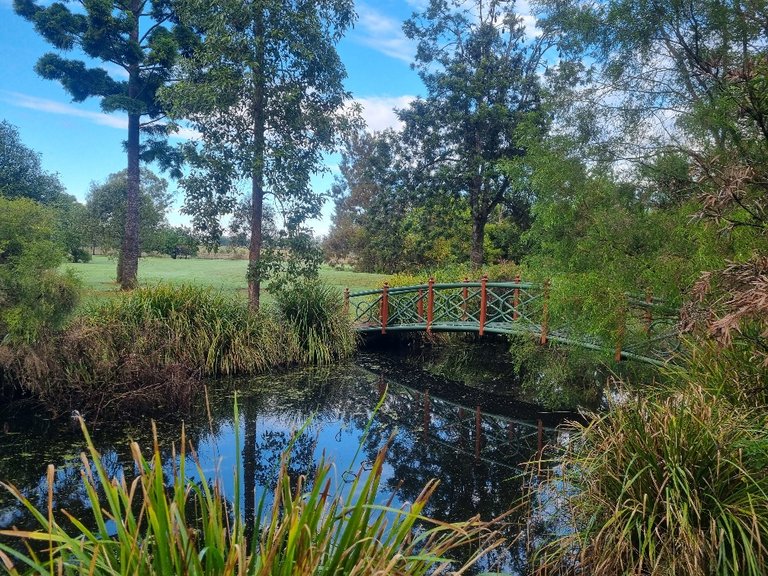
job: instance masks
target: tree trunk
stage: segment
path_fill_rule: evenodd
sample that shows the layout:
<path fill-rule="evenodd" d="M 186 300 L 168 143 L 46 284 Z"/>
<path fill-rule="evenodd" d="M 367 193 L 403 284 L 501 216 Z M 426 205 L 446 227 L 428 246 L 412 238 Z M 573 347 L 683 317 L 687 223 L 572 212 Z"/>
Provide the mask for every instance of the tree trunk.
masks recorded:
<path fill-rule="evenodd" d="M 122 290 L 131 290 L 137 286 L 137 277 L 139 253 L 139 211 L 140 177 L 139 155 L 140 141 L 140 114 L 129 112 L 128 117 L 128 130 L 127 153 L 128 158 L 125 221 L 125 225 L 118 269 L 120 286 Z M 137 98 L 139 89 L 138 83 L 140 71 L 138 61 L 129 65 L 128 93 L 129 99 Z M 137 0 L 132 0 L 131 9 L 135 16 L 135 24 L 130 34 L 132 40 L 138 43 L 139 33 L 138 24 L 142 3 Z"/>
<path fill-rule="evenodd" d="M 481 268 L 484 260 L 484 229 L 487 221 L 487 217 L 475 216 L 472 221 L 472 242 L 470 258 L 471 266 L 473 270 Z"/>
<path fill-rule="evenodd" d="M 265 81 L 263 77 L 264 57 L 264 19 L 263 12 L 259 11 L 254 23 L 255 55 L 255 61 L 252 67 L 255 80 L 253 104 L 252 112 L 254 121 L 253 127 L 254 149 L 252 174 L 251 235 L 249 253 L 248 289 L 249 301 L 249 308 L 253 311 L 258 311 L 260 306 L 260 297 L 261 271 L 259 267 L 261 261 L 264 188 L 263 190 L 266 121 L 264 107 L 265 93 Z"/>

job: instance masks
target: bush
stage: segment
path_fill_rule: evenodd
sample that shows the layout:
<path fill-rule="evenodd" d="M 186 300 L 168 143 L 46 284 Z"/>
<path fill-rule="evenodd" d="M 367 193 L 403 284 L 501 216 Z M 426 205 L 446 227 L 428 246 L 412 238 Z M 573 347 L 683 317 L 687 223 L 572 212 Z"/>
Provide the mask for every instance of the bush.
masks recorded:
<path fill-rule="evenodd" d="M 763 575 L 768 569 L 768 430 L 749 412 L 692 385 L 665 397 L 635 400 L 614 407 L 606 414 L 585 425 L 574 424 L 571 446 L 562 459 L 565 478 L 554 478 L 546 485 L 551 489 L 554 485 L 574 515 L 570 534 L 559 533 L 552 542 L 537 550 L 538 569 L 542 573 L 586 573 L 600 575 L 628 574 L 637 575 L 673 574 L 700 575 L 718 574 Z"/>
<path fill-rule="evenodd" d="M 348 317 L 344 312 L 341 294 L 335 289 L 318 281 L 306 280 L 292 285 L 277 294 L 277 305 L 280 316 L 291 330 L 297 341 L 300 351 L 301 361 L 309 363 L 327 363 L 333 360 L 347 356 L 355 349 L 355 336 Z"/>
<path fill-rule="evenodd" d="M 0 342 L 8 344 L 30 344 L 61 325 L 77 302 L 79 294 L 79 284 L 72 274 L 59 275 L 55 269 L 63 260 L 63 250 L 54 240 L 53 212 L 29 199 L 10 200 L 0 197 Z"/>

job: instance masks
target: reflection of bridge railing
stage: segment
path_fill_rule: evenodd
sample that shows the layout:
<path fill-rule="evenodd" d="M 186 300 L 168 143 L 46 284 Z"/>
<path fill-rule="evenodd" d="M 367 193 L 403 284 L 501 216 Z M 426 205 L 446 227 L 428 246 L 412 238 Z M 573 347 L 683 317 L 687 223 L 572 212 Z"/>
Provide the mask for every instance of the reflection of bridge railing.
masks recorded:
<path fill-rule="evenodd" d="M 522 464 L 540 455 L 547 444 L 552 444 L 557 440 L 558 432 L 551 424 L 545 424 L 542 419 L 526 420 L 483 412 L 480 406 L 467 407 L 430 394 L 427 390 L 419 391 L 403 385 L 397 385 L 396 392 L 388 395 L 377 419 L 389 420 L 402 425 L 401 418 L 407 417 L 407 427 L 421 437 L 421 441 L 442 445 L 450 450 L 465 454 L 477 462 L 481 461 L 520 471 Z M 405 402 L 410 408 L 407 416 L 388 403 Z M 383 394 L 386 388 L 383 378 L 379 379 L 379 393 Z"/>
<path fill-rule="evenodd" d="M 381 289 L 350 293 L 345 290 L 345 308 L 353 314 L 355 330 L 361 333 L 400 331 L 447 331 L 529 335 L 537 339 L 543 344 L 552 341 L 613 353 L 615 360 L 632 359 L 663 366 L 674 356 L 680 346 L 675 327 L 677 316 L 649 294 L 644 298 L 626 297 L 614 343 L 595 337 L 575 334 L 555 318 L 551 318 L 549 302 L 549 282 L 541 285 L 520 281 L 519 277 L 513 282 L 490 282 L 484 277 L 480 282 L 436 283 L 431 279 L 425 285 L 390 287 L 386 284 Z"/>

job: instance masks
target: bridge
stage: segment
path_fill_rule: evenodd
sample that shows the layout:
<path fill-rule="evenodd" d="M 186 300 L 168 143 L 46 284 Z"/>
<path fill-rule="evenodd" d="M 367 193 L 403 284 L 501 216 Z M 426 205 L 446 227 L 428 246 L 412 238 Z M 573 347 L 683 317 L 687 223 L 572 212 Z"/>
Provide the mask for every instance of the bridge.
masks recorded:
<path fill-rule="evenodd" d="M 680 344 L 676 327 L 678 314 L 648 292 L 641 297 L 625 296 L 611 342 L 605 337 L 583 334 L 569 328 L 564 320 L 552 316 L 550 302 L 550 283 L 538 284 L 521 281 L 519 275 L 513 282 L 490 282 L 485 275 L 480 281 L 466 281 L 455 283 L 437 283 L 431 278 L 426 284 L 391 288 L 386 282 L 381 289 L 344 293 L 344 307 L 348 314 L 352 314 L 354 329 L 359 333 L 387 333 L 400 331 L 453 332 L 489 333 L 528 336 L 536 339 L 543 345 L 554 342 L 613 354 L 614 361 L 630 359 L 660 366 L 666 365 L 679 354 Z"/>

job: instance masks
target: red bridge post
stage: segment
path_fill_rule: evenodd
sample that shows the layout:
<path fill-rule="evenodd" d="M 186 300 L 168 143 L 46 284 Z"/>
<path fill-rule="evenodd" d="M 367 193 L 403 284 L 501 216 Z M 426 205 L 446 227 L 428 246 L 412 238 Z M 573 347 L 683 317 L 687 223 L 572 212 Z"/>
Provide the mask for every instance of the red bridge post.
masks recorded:
<path fill-rule="evenodd" d="M 542 310 L 541 333 L 540 343 L 546 346 L 548 339 L 548 334 L 549 310 L 548 306 L 550 287 L 550 280 L 548 279 L 544 282 L 543 293 L 543 306 Z"/>
<path fill-rule="evenodd" d="M 431 334 L 431 326 L 433 321 L 434 309 L 434 278 L 430 277 L 428 281 L 427 309 L 427 325 L 426 330 L 428 334 Z"/>
<path fill-rule="evenodd" d="M 383 286 L 381 301 L 380 315 L 381 321 L 381 333 L 386 335 L 386 331 L 388 320 L 388 294 L 389 286 L 386 281 Z"/>
<path fill-rule="evenodd" d="M 488 278 L 486 273 L 481 280 L 481 285 L 479 321 L 479 334 L 481 337 L 484 333 L 485 324 L 486 320 L 487 304 L 487 284 Z"/>
<path fill-rule="evenodd" d="M 519 316 L 518 313 L 519 301 L 520 291 L 519 287 L 514 288 L 513 305 L 513 320 L 517 320 Z M 514 281 L 516 284 L 520 284 L 521 280 L 520 274 L 516 274 Z"/>
<path fill-rule="evenodd" d="M 344 316 L 347 317 L 349 313 L 349 307 L 350 293 L 349 288 L 345 288 L 344 293 L 344 305 L 343 303 Z"/>

